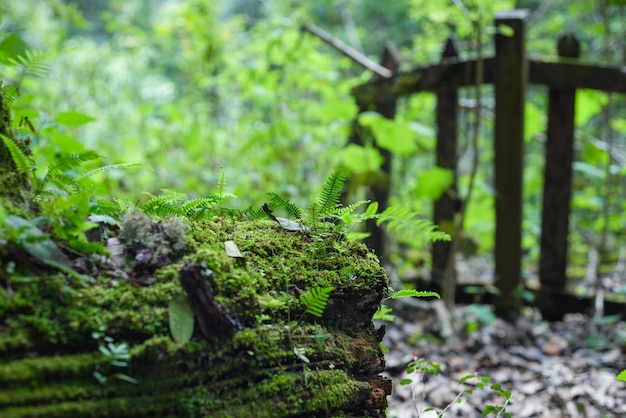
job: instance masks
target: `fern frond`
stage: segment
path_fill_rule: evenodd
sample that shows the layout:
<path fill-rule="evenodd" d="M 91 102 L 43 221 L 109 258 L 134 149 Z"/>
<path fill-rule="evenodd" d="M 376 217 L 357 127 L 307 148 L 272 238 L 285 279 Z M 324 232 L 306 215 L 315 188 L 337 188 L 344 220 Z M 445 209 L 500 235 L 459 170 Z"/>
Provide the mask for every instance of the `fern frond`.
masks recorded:
<path fill-rule="evenodd" d="M 347 216 L 345 215 L 350 215 L 359 207 L 365 204 L 371 203 L 370 202 L 370 200 L 360 200 L 348 206 L 339 208 L 337 209 L 335 214 L 340 217 Z"/>
<path fill-rule="evenodd" d="M 69 194 L 76 193 L 80 192 L 80 187 L 73 176 L 66 173 L 56 172 L 57 173 L 48 174 L 47 180 L 51 181 L 54 184 L 59 187 L 59 189 Z M 47 189 L 47 191 L 51 191 Z"/>
<path fill-rule="evenodd" d="M 322 218 L 330 214 L 334 213 L 339 202 L 340 195 L 345 181 L 349 173 L 349 171 L 344 168 L 338 168 L 333 171 L 325 181 L 319 196 L 317 210 L 317 219 Z"/>
<path fill-rule="evenodd" d="M 450 241 L 450 236 L 443 232 L 437 230 L 437 226 L 427 219 L 419 219 L 419 214 L 399 206 L 391 206 L 382 213 L 377 216 L 377 225 L 379 226 L 383 223 L 387 222 L 386 228 L 390 231 L 399 232 L 411 237 L 419 237 L 429 242 L 446 241 Z"/>
<path fill-rule="evenodd" d="M 48 170 L 50 175 L 62 172 L 67 172 L 80 165 L 84 162 L 94 160 L 101 157 L 94 151 L 88 151 L 80 154 L 74 153 L 63 154 L 56 158 L 55 160 Z"/>
<path fill-rule="evenodd" d="M 214 209 L 216 204 L 220 202 L 220 196 L 212 195 L 207 197 L 189 200 L 183 203 L 182 210 L 186 217 L 198 218 L 208 209 Z"/>
<path fill-rule="evenodd" d="M 108 171 L 112 169 L 119 169 L 129 167 L 136 167 L 134 166 L 144 167 L 145 165 L 141 163 L 121 163 L 115 164 L 108 165 L 95 169 L 76 177 L 76 181 L 93 175 L 102 172 Z"/>
<path fill-rule="evenodd" d="M 106 199 L 96 199 L 96 200 L 90 204 L 90 211 L 92 214 L 103 215 L 109 215 L 118 213 L 123 211 L 124 208 L 121 202 L 117 200 L 114 201 Z"/>
<path fill-rule="evenodd" d="M 264 208 L 260 208 L 254 209 L 251 204 L 248 208 L 242 211 L 242 215 L 246 217 L 251 220 L 260 219 L 266 218 L 267 216 L 266 212 L 262 209 Z"/>
<path fill-rule="evenodd" d="M 147 214 L 164 217 L 165 216 L 185 216 L 185 213 L 182 209 L 181 199 L 177 195 L 171 196 L 166 195 L 164 196 L 152 196 L 151 199 L 140 206 L 143 211 Z"/>
<path fill-rule="evenodd" d="M 18 172 L 24 174 L 30 171 L 32 166 L 31 161 L 29 158 L 13 139 L 2 134 L 0 134 L 0 138 L 1 138 L 5 146 L 8 150 L 15 165 Z"/>
<path fill-rule="evenodd" d="M 300 300 L 306 308 L 306 312 L 317 317 L 321 317 L 327 305 L 329 299 L 330 293 L 335 289 L 332 285 L 327 287 L 314 287 L 310 289 L 306 292 L 300 296 Z"/>
<path fill-rule="evenodd" d="M 299 207 L 293 203 L 288 200 L 285 200 L 275 193 L 267 193 L 270 197 L 270 201 L 269 208 L 271 209 L 282 208 L 292 217 L 298 219 L 302 219 L 302 213 Z"/>
<path fill-rule="evenodd" d="M 45 62 L 49 55 L 40 50 L 26 50 L 24 56 L 21 55 L 16 58 L 11 58 L 9 62 L 17 66 L 21 67 L 23 77 L 30 75 L 33 76 L 44 77 L 48 72 L 50 67 L 48 63 Z"/>
<path fill-rule="evenodd" d="M 429 291 L 418 291 L 414 289 L 403 289 L 398 291 L 391 294 L 389 299 L 395 299 L 409 297 L 434 297 L 440 300 L 440 296 L 437 292 Z"/>
<path fill-rule="evenodd" d="M 3 84 L 1 90 L 2 97 L 5 104 L 9 107 L 13 106 L 12 105 L 17 99 L 19 95 L 18 91 L 13 87 L 7 84 Z"/>

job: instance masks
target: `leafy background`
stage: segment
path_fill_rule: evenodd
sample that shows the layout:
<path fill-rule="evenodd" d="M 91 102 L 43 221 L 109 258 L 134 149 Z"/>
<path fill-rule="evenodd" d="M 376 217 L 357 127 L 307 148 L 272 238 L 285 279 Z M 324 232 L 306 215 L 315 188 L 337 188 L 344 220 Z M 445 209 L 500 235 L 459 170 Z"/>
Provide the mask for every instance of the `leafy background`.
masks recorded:
<path fill-rule="evenodd" d="M 434 167 L 434 95 L 421 94 L 401 101 L 397 118 L 393 123 L 372 112 L 361 116 L 361 123 L 370 126 L 375 135 L 369 145 L 345 147 L 356 108 L 349 89 L 366 81 L 371 75 L 317 39 L 299 31 L 300 22 L 314 23 L 376 59 L 386 42 L 393 42 L 401 53 L 403 70 L 438 61 L 444 40 L 454 31 L 463 57 L 475 55 L 473 27 L 458 2 L 406 0 L 323 0 L 315 2 L 242 0 L 223 2 L 204 0 L 158 1 L 97 0 L 88 2 L 23 0 L 1 4 L 0 67 L 3 81 L 19 89 L 20 97 L 12 104 L 17 119 L 23 122 L 20 135 L 30 137 L 35 158 L 44 168 L 60 155 L 96 150 L 105 160 L 86 161 L 79 169 L 87 171 L 105 164 L 140 163 L 144 165 L 92 174 L 83 183 L 91 195 L 118 198 L 137 203 L 168 190 L 186 194 L 191 198 L 207 196 L 216 190 L 221 167 L 225 168 L 227 191 L 237 196 L 231 206 L 259 205 L 267 199 L 265 192 L 272 191 L 304 207 L 318 194 L 324 177 L 340 164 L 364 178 L 374 178 L 383 160 L 372 142 L 393 152 L 392 203 L 401 203 L 430 217 L 432 202 L 450 182 L 450 173 Z M 600 247 L 605 272 L 611 270 L 624 250 L 626 153 L 626 116 L 623 96 L 580 90 L 577 95 L 574 195 L 571 222 L 571 274 L 582 276 L 591 249 Z M 608 65 L 624 65 L 625 7 L 618 2 L 523 0 L 465 1 L 464 6 L 484 25 L 484 54 L 490 55 L 493 12 L 518 7 L 529 7 L 528 52 L 534 58 L 554 58 L 556 36 L 573 32 L 580 38 L 585 61 Z M 524 224 L 527 268 L 531 271 L 538 258 L 546 103 L 545 88 L 530 87 L 527 100 Z M 494 232 L 492 152 L 493 104 L 490 88 L 485 85 L 480 137 L 481 166 L 466 217 L 467 254 L 489 258 Z M 469 89 L 462 92 L 459 180 L 461 195 L 466 195 L 472 157 L 465 128 L 472 122 L 473 92 Z M 10 61 L 25 55 L 28 50 L 50 68 L 27 77 Z M 409 269 L 426 257 L 420 243 L 404 242 L 415 251 L 394 259 L 399 266 Z"/>

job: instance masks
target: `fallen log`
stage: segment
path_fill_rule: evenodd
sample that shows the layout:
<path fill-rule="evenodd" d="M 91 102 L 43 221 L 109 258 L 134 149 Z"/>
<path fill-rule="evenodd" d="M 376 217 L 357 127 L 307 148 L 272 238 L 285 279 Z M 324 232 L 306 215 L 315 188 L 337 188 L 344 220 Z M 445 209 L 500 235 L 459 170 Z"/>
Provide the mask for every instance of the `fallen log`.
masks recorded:
<path fill-rule="evenodd" d="M 371 319 L 388 290 L 387 278 L 376 257 L 363 245 L 345 239 L 338 233 L 320 230 L 290 232 L 269 221 L 248 221 L 222 217 L 201 221 L 147 222 L 143 214 L 129 217 L 115 241 L 114 258 L 72 260 L 74 272 L 47 269 L 29 272 L 27 263 L 20 263 L 8 278 L 0 278 L 0 415 L 4 418 L 31 417 L 148 417 L 165 416 L 188 417 L 250 417 L 361 416 L 383 417 L 391 387 L 390 379 L 381 376 L 385 361 L 379 346 L 383 334 L 375 329 Z M 196 322 L 190 341 L 174 342 L 170 330 L 170 303 L 173 298 L 188 302 Z M 333 287 L 321 318 L 309 314 L 299 297 L 313 287 Z M 226 241 L 235 243 L 241 256 L 232 256 L 223 248 Z M 89 275 L 79 269 L 89 264 Z"/>

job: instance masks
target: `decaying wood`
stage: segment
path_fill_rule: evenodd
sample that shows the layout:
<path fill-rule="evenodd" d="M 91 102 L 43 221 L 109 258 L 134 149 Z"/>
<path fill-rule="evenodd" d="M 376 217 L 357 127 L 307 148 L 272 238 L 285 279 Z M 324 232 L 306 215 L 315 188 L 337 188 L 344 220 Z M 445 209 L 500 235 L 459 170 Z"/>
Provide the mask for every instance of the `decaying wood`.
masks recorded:
<path fill-rule="evenodd" d="M 185 259 L 154 271 L 155 283 L 141 287 L 103 274 L 87 284 L 60 276 L 30 276 L 29 281 L 11 280 L 12 289 L 0 288 L 0 310 L 4 316 L 0 322 L 0 417 L 5 418 L 48 417 L 154 417 L 158 416 L 239 417 L 366 416 L 383 418 L 391 381 L 382 375 L 385 360 L 379 345 L 385 331 L 375 329 L 372 319 L 389 287 L 383 268 L 364 246 L 336 236 L 326 243 L 302 233 L 294 234 L 269 221 L 245 222 L 225 220 L 194 225 L 199 236 L 224 237 L 220 239 L 194 241 L 194 251 L 186 254 Z M 184 289 L 199 325 L 188 343 L 179 345 L 170 335 L 167 306 Z M 297 296 L 321 282 L 335 287 L 321 319 L 308 314 Z M 154 241 L 153 235 L 140 238 L 129 236 L 117 245 L 140 246 L 143 239 Z M 224 241 L 235 242 L 243 257 L 233 257 L 224 250 Z M 160 229 L 147 226 L 141 230 L 150 235 L 158 234 Z M 333 245 L 347 245 L 340 254 L 332 249 Z M 159 250 L 167 256 L 164 244 Z"/>
<path fill-rule="evenodd" d="M 186 293 L 189 302 L 204 336 L 206 339 L 217 338 L 230 338 L 236 333 L 236 324 L 234 320 L 229 317 L 222 306 L 216 302 L 207 280 L 212 275 L 212 271 L 197 265 L 186 264 L 181 269 L 179 275 L 179 280 Z"/>

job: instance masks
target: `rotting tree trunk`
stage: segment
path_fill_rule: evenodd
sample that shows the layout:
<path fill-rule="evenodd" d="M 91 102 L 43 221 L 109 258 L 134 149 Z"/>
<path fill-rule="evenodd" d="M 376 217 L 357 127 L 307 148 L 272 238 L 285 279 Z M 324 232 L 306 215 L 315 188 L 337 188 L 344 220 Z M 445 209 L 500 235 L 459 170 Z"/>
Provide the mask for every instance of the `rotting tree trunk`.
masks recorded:
<path fill-rule="evenodd" d="M 184 254 L 177 253 L 181 242 L 170 229 L 178 224 L 159 223 L 147 227 L 122 224 L 123 229 L 137 232 L 119 234 L 130 265 L 154 242 L 159 242 L 151 270 L 144 265 L 133 270 L 111 267 L 111 260 L 97 264 L 94 283 L 56 273 L 25 280 L 17 276 L 11 278 L 11 286 L 0 286 L 0 415 L 4 418 L 29 417 L 160 417 L 249 417 L 360 416 L 383 417 L 391 382 L 380 375 L 384 368 L 384 358 L 379 346 L 383 333 L 375 329 L 371 319 L 388 289 L 387 277 L 375 257 L 363 245 L 344 240 L 339 234 L 291 233 L 268 221 L 242 222 L 217 217 L 211 221 L 194 222 L 185 238 L 188 247 Z M 211 329 L 211 314 L 217 322 L 235 325 L 234 335 L 229 336 L 229 325 L 219 337 L 206 338 L 205 328 L 196 326 L 192 340 L 182 346 L 171 339 L 168 322 L 168 305 L 172 298 L 198 285 L 205 296 L 190 298 L 191 307 L 210 299 L 205 325 Z M 321 319 L 307 314 L 298 297 L 313 286 L 335 286 Z M 117 367 L 98 348 L 98 344 L 113 349 L 127 342 L 131 356 L 127 367 Z M 244 258 L 229 258 L 223 249 L 225 240 L 234 240 Z M 152 285 L 141 287 L 131 284 L 139 273 L 157 279 Z M 102 385 L 93 374 L 108 378 Z M 136 378 L 136 385 L 119 378 Z M 137 216 L 132 222 L 146 222 Z"/>

